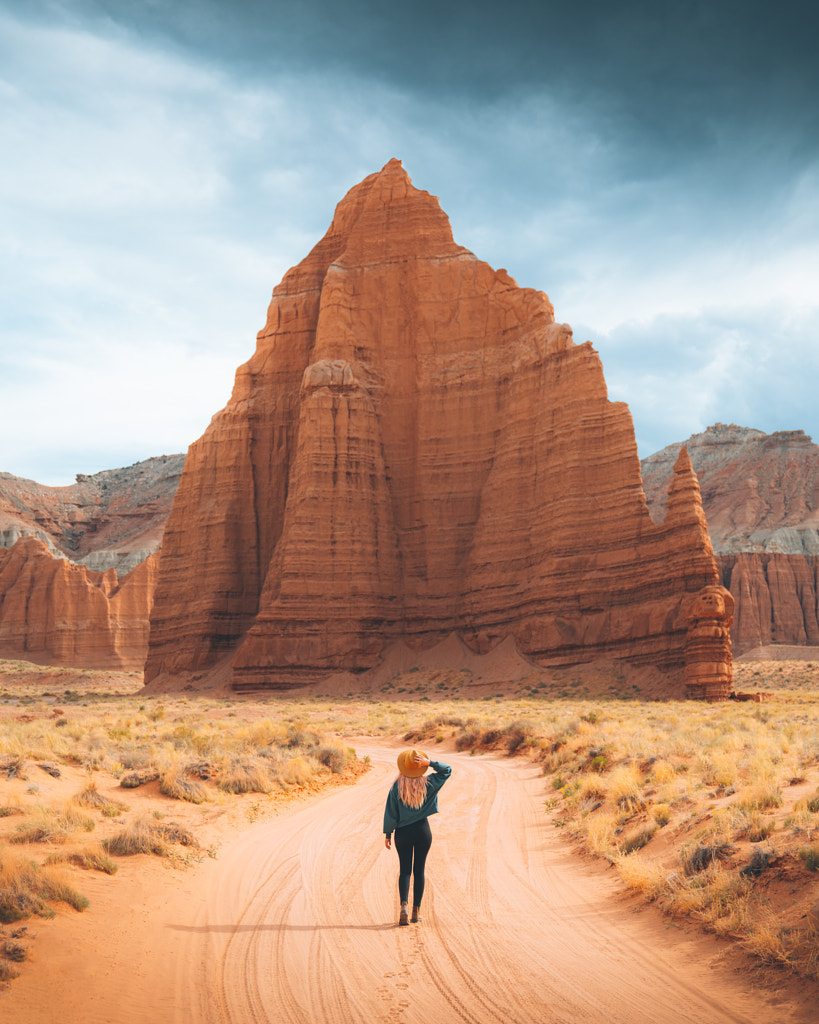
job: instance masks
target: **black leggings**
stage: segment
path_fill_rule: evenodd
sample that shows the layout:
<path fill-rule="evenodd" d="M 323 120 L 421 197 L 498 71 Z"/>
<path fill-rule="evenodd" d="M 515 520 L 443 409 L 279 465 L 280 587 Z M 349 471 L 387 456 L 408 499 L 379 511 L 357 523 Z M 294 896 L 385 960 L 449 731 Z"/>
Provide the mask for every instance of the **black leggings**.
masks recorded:
<path fill-rule="evenodd" d="M 408 901 L 410 876 L 413 875 L 413 906 L 420 906 L 424 891 L 425 881 L 424 871 L 426 858 L 431 845 L 432 836 L 428 818 L 424 818 L 419 821 L 396 829 L 394 834 L 395 846 L 399 856 L 399 895 L 402 903 Z"/>

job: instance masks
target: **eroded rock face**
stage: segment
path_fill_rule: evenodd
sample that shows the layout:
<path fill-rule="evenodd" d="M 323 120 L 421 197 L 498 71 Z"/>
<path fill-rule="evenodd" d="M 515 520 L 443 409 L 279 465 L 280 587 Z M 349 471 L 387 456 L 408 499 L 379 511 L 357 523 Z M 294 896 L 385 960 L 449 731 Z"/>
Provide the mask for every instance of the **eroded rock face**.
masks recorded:
<path fill-rule="evenodd" d="M 46 544 L 34 538 L 21 538 L 9 549 L 0 548 L 0 655 L 5 658 L 19 658 L 36 663 L 88 668 L 138 669 L 142 667 L 147 647 L 149 620 L 160 556 L 154 553 L 120 580 L 112 568 L 100 574 L 51 554 Z"/>
<path fill-rule="evenodd" d="M 819 447 L 801 430 L 768 433 L 734 425 L 716 424 L 685 442 L 698 476 L 722 584 L 730 589 L 736 604 L 732 636 L 735 655 L 769 644 L 819 645 L 819 612 L 817 608 L 817 570 L 819 551 Z M 644 488 L 654 519 L 663 521 L 663 498 L 680 445 L 671 445 L 642 462 Z"/>
<path fill-rule="evenodd" d="M 414 188 L 397 160 L 349 191 L 324 238 L 275 290 L 254 356 L 238 370 L 232 398 L 190 450 L 165 535 L 145 678 L 156 685 L 179 672 L 207 672 L 223 654 L 232 653 L 235 687 L 284 687 L 315 681 L 338 669 L 362 671 L 376 665 L 386 645 L 398 639 L 425 648 L 456 632 L 474 651 L 486 652 L 510 636 L 535 663 L 567 665 L 613 657 L 628 665 L 654 665 L 682 676 L 686 596 L 717 579 L 694 471 L 686 455 L 678 460 L 664 525 L 653 525 L 645 502 L 631 418 L 626 404 L 609 402 L 599 359 L 590 344 L 575 345 L 569 327 L 556 323 L 546 294 L 520 287 L 453 241 L 448 220 L 433 196 Z"/>
<path fill-rule="evenodd" d="M 719 584 L 702 588 L 690 604 L 687 612 L 688 626 L 685 647 L 685 677 L 687 697 L 711 702 L 728 700 L 733 692 L 733 671 L 731 630 L 735 602 L 729 590 Z"/>
<path fill-rule="evenodd" d="M 735 624 L 732 631 L 735 651 L 738 655 L 758 647 L 775 644 L 819 646 L 819 556 L 750 552 L 718 556 L 717 561 L 722 581 L 730 590 L 736 602 Z"/>
<path fill-rule="evenodd" d="M 698 476 L 712 543 L 716 554 L 735 554 L 754 551 L 798 555 L 819 555 L 819 447 L 801 430 L 783 431 L 767 434 L 755 429 L 717 423 L 684 442 Z M 682 445 L 674 444 L 645 459 L 642 464 L 643 483 L 649 507 L 656 521 L 662 521 L 665 491 L 671 476 L 671 467 Z"/>
<path fill-rule="evenodd" d="M 123 469 L 108 470 L 89 476 L 79 474 L 75 484 L 64 487 L 50 487 L 6 473 L 0 473 L 0 547 L 11 548 L 20 537 L 34 537 L 42 541 L 54 555 L 61 555 L 96 572 L 114 568 L 119 576 L 123 576 L 159 549 L 166 520 L 171 508 L 184 462 L 184 455 L 172 455 L 152 458 Z"/>

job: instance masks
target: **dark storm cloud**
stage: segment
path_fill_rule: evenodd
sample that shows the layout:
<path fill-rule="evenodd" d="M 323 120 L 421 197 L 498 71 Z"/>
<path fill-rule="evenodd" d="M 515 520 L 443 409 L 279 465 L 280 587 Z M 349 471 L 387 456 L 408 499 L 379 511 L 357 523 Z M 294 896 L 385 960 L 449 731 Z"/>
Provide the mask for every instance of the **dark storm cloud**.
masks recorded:
<path fill-rule="evenodd" d="M 0 0 L 0 200 L 7 215 L 0 236 L 0 410 L 19 438 L 19 462 L 0 467 L 27 476 L 30 458 L 45 466 L 44 439 L 58 436 L 62 454 L 49 442 L 49 475 L 61 458 L 69 477 L 186 446 L 226 399 L 235 366 L 248 357 L 272 287 L 324 232 L 344 191 L 396 155 L 418 185 L 440 196 L 457 240 L 525 285 L 545 289 L 579 341 L 591 338 L 601 354 L 612 397 L 630 402 L 643 455 L 720 419 L 773 430 L 799 426 L 819 434 L 810 385 L 819 373 L 816 278 L 819 273 L 819 163 L 817 159 L 817 11 L 808 5 L 747 3 L 414 3 L 234 0 Z M 70 433 L 48 424 L 67 389 L 77 398 Z M 140 411 L 148 393 L 156 411 L 148 422 Z"/>
<path fill-rule="evenodd" d="M 31 11 L 126 27 L 230 65 L 260 79 L 286 68 L 321 67 L 332 73 L 355 73 L 433 98 L 462 95 L 479 104 L 544 90 L 570 101 L 599 109 L 616 120 L 620 131 L 627 127 L 673 152 L 710 144 L 716 133 L 746 125 L 789 127 L 801 135 L 803 153 L 817 145 L 816 97 L 819 71 L 815 55 L 819 10 L 815 4 L 743 0 L 671 3 L 654 0 L 547 2 L 437 2 L 421 0 L 406 5 L 373 0 L 276 2 L 255 0 L 77 0 L 36 5 Z"/>

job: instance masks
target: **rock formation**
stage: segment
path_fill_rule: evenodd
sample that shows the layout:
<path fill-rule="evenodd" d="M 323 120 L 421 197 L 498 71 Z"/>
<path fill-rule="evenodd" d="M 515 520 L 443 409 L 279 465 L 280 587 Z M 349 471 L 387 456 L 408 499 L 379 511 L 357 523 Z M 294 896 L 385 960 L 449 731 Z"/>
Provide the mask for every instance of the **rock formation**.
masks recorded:
<path fill-rule="evenodd" d="M 699 480 L 712 543 L 716 554 L 734 554 L 753 551 L 801 555 L 819 555 L 819 448 L 802 430 L 782 431 L 769 434 L 754 429 L 718 423 L 684 441 Z M 671 476 L 671 468 L 682 445 L 674 444 L 642 461 L 643 484 L 649 508 L 655 521 L 662 522 L 665 491 Z"/>
<path fill-rule="evenodd" d="M 719 585 L 705 587 L 696 595 L 687 612 L 688 626 L 685 647 L 685 671 L 686 697 L 710 701 L 728 700 L 733 692 L 733 670 L 730 629 L 733 622 L 734 599 L 727 589 Z"/>
<path fill-rule="evenodd" d="M 151 458 L 127 468 L 100 472 L 91 476 L 78 475 L 75 484 L 63 487 L 50 487 L 0 472 L 0 547 L 11 548 L 20 537 L 35 537 L 43 542 L 55 556 L 61 555 L 76 563 L 97 571 L 113 568 L 121 577 L 159 549 L 166 520 L 172 505 L 184 462 L 183 454 Z"/>
<path fill-rule="evenodd" d="M 387 645 L 396 641 L 427 648 L 454 632 L 474 651 L 487 652 L 510 636 L 534 663 L 560 666 L 613 658 L 625 666 L 655 666 L 682 678 L 686 598 L 717 578 L 691 461 L 679 459 L 663 525 L 652 524 L 644 497 L 631 417 L 625 403 L 609 403 L 599 358 L 589 343 L 577 345 L 543 293 L 518 287 L 504 270 L 495 271 L 453 241 L 449 221 L 432 195 L 414 188 L 397 160 L 351 189 L 339 205 L 327 234 L 275 290 L 254 356 L 238 370 L 232 398 L 190 450 L 166 528 L 145 679 L 157 689 L 182 672 L 203 676 L 230 655 L 234 686 L 277 688 L 312 683 L 341 668 L 357 673 L 377 665 Z"/>
<path fill-rule="evenodd" d="M 89 668 L 135 669 L 142 666 L 147 648 L 149 616 L 158 569 L 159 555 L 154 553 L 120 580 L 113 568 L 99 574 L 51 554 L 44 542 L 34 538 L 21 538 L 9 549 L 0 549 L 0 657 L 25 659 L 34 663 Z"/>
<path fill-rule="evenodd" d="M 73 667 L 142 669 L 147 651 L 148 627 L 158 566 L 158 550 L 184 461 L 183 455 L 157 457 L 124 469 L 106 471 L 90 476 L 78 476 L 74 486 L 50 487 L 0 472 L 0 656 Z"/>
<path fill-rule="evenodd" d="M 717 558 L 722 583 L 730 589 L 736 602 L 735 624 L 732 630 L 735 650 L 739 654 L 772 644 L 819 647 L 819 556 L 748 552 L 734 555 L 722 555 Z"/>
<path fill-rule="evenodd" d="M 700 482 L 703 503 L 722 584 L 732 592 L 736 605 L 732 636 L 735 655 L 769 644 L 819 645 L 819 447 L 800 430 L 769 433 L 733 425 L 716 424 L 685 442 Z M 680 445 L 672 445 L 642 461 L 643 484 L 653 519 L 662 522 L 664 497 Z"/>

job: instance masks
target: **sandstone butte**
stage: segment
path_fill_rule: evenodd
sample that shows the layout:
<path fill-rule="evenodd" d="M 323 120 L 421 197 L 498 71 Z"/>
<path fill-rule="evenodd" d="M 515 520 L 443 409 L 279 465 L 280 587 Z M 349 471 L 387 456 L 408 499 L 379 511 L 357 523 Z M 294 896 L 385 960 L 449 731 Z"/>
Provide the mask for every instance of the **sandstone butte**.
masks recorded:
<path fill-rule="evenodd" d="M 158 567 L 158 550 L 184 460 L 180 455 L 156 457 L 124 469 L 77 477 L 77 483 L 64 487 L 50 487 L 0 472 L 0 657 L 72 667 L 142 669 L 147 651 L 149 618 Z"/>
<path fill-rule="evenodd" d="M 600 361 L 590 343 L 574 344 L 569 326 L 557 323 L 547 295 L 517 284 L 454 242 L 449 222 L 434 196 L 414 188 L 399 161 L 394 160 L 353 188 L 339 204 L 327 234 L 275 289 L 253 357 L 238 370 L 231 399 L 189 451 L 163 541 L 145 676 L 151 690 L 176 685 L 184 678 L 206 684 L 227 666 L 235 689 L 295 687 L 317 682 L 338 671 L 360 673 L 376 666 L 392 643 L 425 650 L 455 634 L 474 652 L 488 652 L 506 640 L 535 665 L 560 666 L 615 660 L 624 671 L 655 669 L 682 683 L 686 602 L 718 577 L 694 471 L 684 451 L 677 460 L 663 525 L 653 524 L 644 496 L 631 416 L 626 404 L 609 402 Z"/>
<path fill-rule="evenodd" d="M 722 584 L 730 590 L 736 602 L 732 634 L 735 655 L 770 645 L 819 645 L 819 447 L 801 430 L 771 433 L 718 423 L 684 441 L 699 479 Z M 651 456 L 642 463 L 644 489 L 654 518 L 662 521 L 664 492 L 673 476 L 673 464 L 683 446 L 676 443 Z"/>

